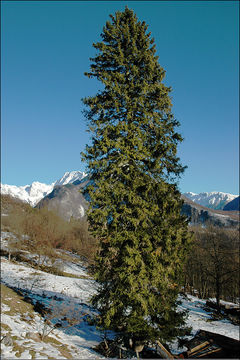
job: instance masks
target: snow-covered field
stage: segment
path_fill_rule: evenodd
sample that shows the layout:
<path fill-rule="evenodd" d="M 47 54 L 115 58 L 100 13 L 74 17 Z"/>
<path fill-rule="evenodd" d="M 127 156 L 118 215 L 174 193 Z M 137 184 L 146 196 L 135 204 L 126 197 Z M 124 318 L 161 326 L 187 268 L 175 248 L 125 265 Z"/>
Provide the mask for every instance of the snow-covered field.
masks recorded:
<path fill-rule="evenodd" d="M 70 276 L 58 276 L 35 269 L 26 264 L 10 262 L 6 257 L 1 257 L 1 276 L 2 284 L 24 290 L 34 303 L 39 302 L 52 309 L 49 319 L 45 315 L 45 319 L 50 320 L 49 330 L 52 323 L 62 323 L 62 327 L 55 328 L 50 335 L 50 341 L 32 338 L 31 334 L 42 334 L 47 328 L 47 321 L 35 311 L 27 310 L 25 314 L 20 314 L 16 309 L 22 302 L 9 293 L 2 302 L 1 322 L 2 326 L 2 336 L 9 335 L 14 339 L 14 345 L 2 345 L 2 359 L 13 359 L 17 358 L 26 359 L 34 358 L 39 359 L 49 358 L 58 359 L 103 358 L 92 349 L 102 340 L 102 334 L 87 322 L 86 318 L 96 312 L 89 304 L 90 297 L 95 293 L 97 286 L 95 282 L 89 275 L 85 267 L 75 255 L 67 253 L 67 261 L 63 260 L 63 270 Z M 189 295 L 187 298 L 183 297 L 180 308 L 189 310 L 187 325 L 193 326 L 192 335 L 200 329 L 207 330 L 234 338 L 239 340 L 239 327 L 226 319 L 215 321 L 211 321 L 211 314 L 204 310 L 205 301 Z M 177 343 L 175 342 L 169 346 L 174 353 L 179 353 L 182 349 L 177 348 Z M 65 316 L 72 319 L 72 326 L 64 326 L 64 320 Z M 2 237 L 6 240 L 6 234 Z M 72 255 L 72 261 L 68 260 Z"/>
<path fill-rule="evenodd" d="M 234 339 L 239 340 L 239 326 L 233 325 L 230 321 L 226 319 L 214 321 L 215 320 L 211 320 L 211 313 L 204 310 L 206 304 L 206 300 L 200 299 L 194 296 L 188 295 L 186 299 L 182 298 L 182 304 L 180 307 L 185 310 L 186 309 L 190 312 L 188 317 L 187 324 L 192 327 L 192 333 L 196 333 L 200 329 L 227 336 Z"/>
<path fill-rule="evenodd" d="M 93 351 L 92 347 L 96 346 L 101 340 L 101 334 L 97 332 L 94 326 L 90 326 L 83 318 L 94 311 L 88 305 L 89 297 L 94 293 L 96 286 L 93 280 L 89 279 L 80 279 L 49 274 L 20 264 L 16 264 L 9 262 L 6 258 L 1 258 L 1 279 L 3 283 L 11 287 L 16 287 L 20 289 L 27 290 L 26 294 L 32 299 L 35 304 L 37 300 L 53 310 L 54 316 L 49 315 L 52 322 L 58 322 L 59 318 L 68 317 L 74 317 L 72 327 L 64 326 L 51 332 L 51 338 L 55 339 L 59 346 L 55 346 L 55 342 L 34 341 L 28 338 L 28 333 L 43 334 L 44 331 L 49 331 L 51 327 L 47 328 L 43 318 L 34 311 L 30 318 L 26 312 L 26 319 L 19 314 L 9 314 L 9 307 L 2 302 L 1 323 L 11 327 L 10 336 L 18 338 L 14 340 L 20 347 L 25 349 L 20 358 L 23 359 L 31 359 L 33 352 L 36 359 L 51 358 L 57 359 L 70 357 L 62 355 L 63 351 L 59 349 L 62 345 L 72 359 L 89 358 L 101 358 L 101 356 Z M 16 350 L 13 347 L 2 344 L 2 359 L 19 358 Z M 2 336 L 9 334 L 9 330 L 2 329 Z M 79 276 L 83 275 L 83 269 L 80 267 Z M 76 269 L 74 268 L 72 273 L 76 274 Z M 11 302 L 11 298 L 7 299 Z M 30 321 L 25 321 L 29 318 Z"/>

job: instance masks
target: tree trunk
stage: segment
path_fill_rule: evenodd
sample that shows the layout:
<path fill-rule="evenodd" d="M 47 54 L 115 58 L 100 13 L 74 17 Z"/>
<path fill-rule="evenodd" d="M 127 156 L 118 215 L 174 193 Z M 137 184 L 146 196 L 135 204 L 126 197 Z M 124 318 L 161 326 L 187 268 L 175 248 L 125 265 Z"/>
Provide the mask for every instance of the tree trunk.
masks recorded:
<path fill-rule="evenodd" d="M 216 283 L 216 298 L 217 312 L 220 313 L 220 282 L 218 277 L 217 276 Z"/>

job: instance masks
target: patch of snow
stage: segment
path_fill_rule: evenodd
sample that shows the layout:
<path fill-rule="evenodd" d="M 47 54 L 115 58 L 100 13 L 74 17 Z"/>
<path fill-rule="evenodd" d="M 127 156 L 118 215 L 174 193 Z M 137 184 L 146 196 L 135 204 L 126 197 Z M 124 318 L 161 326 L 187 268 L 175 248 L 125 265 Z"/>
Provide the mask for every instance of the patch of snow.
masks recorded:
<path fill-rule="evenodd" d="M 64 262 L 62 266 L 63 266 L 63 271 L 69 274 L 78 275 L 79 277 L 84 276 L 86 276 L 86 270 L 82 265 L 73 263 L 69 261 L 70 262 Z"/>
<path fill-rule="evenodd" d="M 87 279 L 88 275 L 82 268 L 80 274 L 84 274 L 87 278 L 81 279 L 73 278 L 62 276 L 55 275 L 38 270 L 37 271 L 37 278 L 39 282 L 35 291 L 36 293 L 41 295 L 47 292 L 53 294 L 61 294 L 62 298 L 70 297 L 77 298 L 82 302 L 87 302 L 91 296 L 95 293 L 96 287 L 95 281 L 91 279 Z M 5 259 L 3 259 L 1 265 L 1 278 L 4 283 L 10 286 L 17 286 L 22 289 L 30 289 L 36 278 L 36 269 L 30 268 L 24 265 L 20 265 L 12 263 Z"/>
<path fill-rule="evenodd" d="M 228 215 L 226 215 L 215 213 L 215 216 L 228 218 Z"/>
<path fill-rule="evenodd" d="M 80 205 L 79 210 L 80 216 L 83 217 L 84 217 L 85 212 L 83 207 L 84 206 Z"/>
<path fill-rule="evenodd" d="M 221 300 L 220 299 L 220 304 L 225 305 L 229 306 L 227 307 L 235 308 L 239 308 L 239 302 L 235 303 L 227 301 Z M 209 301 L 216 302 L 216 298 L 209 298 Z"/>
<path fill-rule="evenodd" d="M 22 265 L 14 264 L 2 257 L 1 268 L 2 281 L 9 286 L 18 286 L 19 289 L 26 290 L 30 290 L 26 293 L 31 297 L 34 303 L 38 301 L 55 309 L 57 315 L 61 316 L 60 312 L 61 308 L 74 309 L 79 318 L 79 322 L 72 327 L 55 329 L 50 335 L 64 346 L 71 355 L 71 358 L 83 359 L 98 358 L 103 358 L 91 349 L 101 341 L 101 333 L 93 326 L 88 325 L 84 319 L 85 314 L 92 311 L 88 304 L 89 297 L 95 292 L 96 286 L 93 280 L 79 279 L 57 276 L 33 269 Z M 53 346 L 51 343 L 39 342 L 26 338 L 26 333 L 31 332 L 37 333 L 42 332 L 45 325 L 43 318 L 36 313 L 31 321 L 26 321 L 28 316 L 27 313 L 24 322 L 20 315 L 10 315 L 4 312 L 9 309 L 5 306 L 2 310 L 1 320 L 11 328 L 11 336 L 17 336 L 16 343 L 24 349 L 21 358 L 33 358 L 29 356 L 31 350 L 36 353 L 35 357 L 38 359 L 50 357 L 55 359 L 66 358 L 61 353 L 58 348 Z M 3 345 L 2 350 L 3 358 L 17 358 L 16 351 L 9 347 Z M 39 280 L 35 287 L 31 288 L 34 278 Z M 84 267 L 80 268 L 80 274 L 84 273 Z M 54 298 L 55 303 L 51 304 Z"/>
<path fill-rule="evenodd" d="M 1 304 L 1 310 L 2 312 L 6 312 L 10 310 L 10 307 L 5 304 Z"/>
<path fill-rule="evenodd" d="M 211 313 L 210 313 L 203 309 L 206 304 L 206 300 L 202 299 L 189 295 L 188 294 L 188 299 L 181 298 L 182 303 L 179 308 L 185 310 L 189 310 L 189 315 L 187 321 L 187 325 L 193 327 L 193 333 L 196 333 L 200 329 L 216 333 L 230 337 L 239 340 L 239 326 L 232 324 L 230 320 L 226 319 L 221 320 L 211 321 Z"/>

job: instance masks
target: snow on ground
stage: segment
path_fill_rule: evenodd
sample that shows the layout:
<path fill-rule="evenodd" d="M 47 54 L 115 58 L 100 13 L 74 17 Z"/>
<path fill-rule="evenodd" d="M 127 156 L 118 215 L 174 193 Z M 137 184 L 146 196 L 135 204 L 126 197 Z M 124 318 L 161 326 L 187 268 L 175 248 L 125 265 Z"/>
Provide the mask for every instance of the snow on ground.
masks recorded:
<path fill-rule="evenodd" d="M 18 240 L 16 236 L 12 233 L 3 231 L 1 231 L 1 249 L 4 250 L 8 250 L 9 240 L 13 240 L 16 241 Z"/>
<path fill-rule="evenodd" d="M 101 334 L 95 328 L 84 321 L 84 316 L 93 312 L 88 303 L 89 297 L 95 292 L 96 286 L 93 280 L 89 279 L 79 279 L 68 277 L 54 275 L 33 269 L 23 265 L 13 263 L 2 257 L 1 262 L 1 278 L 3 283 L 11 287 L 14 286 L 20 289 L 27 289 L 27 294 L 34 302 L 38 301 L 52 308 L 55 313 L 56 317 L 65 315 L 69 316 L 72 311 L 76 321 L 73 327 L 55 329 L 51 335 L 55 340 L 65 345 L 73 358 L 102 358 L 91 348 L 101 341 Z M 11 327 L 11 336 L 18 336 L 17 344 L 30 349 L 21 354 L 21 358 L 27 359 L 31 358 L 30 350 L 35 352 L 36 359 L 46 358 L 46 355 L 56 359 L 64 358 L 56 347 L 41 341 L 35 341 L 25 338 L 28 332 L 42 333 L 45 325 L 41 316 L 34 312 L 34 318 L 29 322 L 23 321 L 20 315 L 9 316 L 7 313 L 8 307 L 3 304 L 1 318 L 2 323 Z M 3 358 L 17 358 L 16 353 L 10 347 L 2 345 Z M 79 272 L 82 273 L 83 269 Z"/>
<path fill-rule="evenodd" d="M 64 276 L 55 275 L 31 268 L 26 266 L 13 263 L 5 259 L 2 259 L 1 266 L 1 278 L 2 282 L 9 286 L 16 286 L 21 289 L 31 290 L 35 293 L 40 295 L 48 293 L 52 295 L 57 295 L 61 294 L 62 297 L 71 297 L 79 299 L 80 302 L 87 302 L 94 292 L 96 288 L 96 284 L 94 280 L 90 279 L 73 278 Z M 84 273 L 80 269 L 80 274 Z M 86 270 L 85 275 L 87 276 Z"/>
<path fill-rule="evenodd" d="M 79 276 L 79 277 L 84 276 L 86 277 L 87 276 L 86 269 L 83 265 L 81 259 L 82 258 L 78 255 L 65 250 L 57 250 L 56 252 L 60 257 L 64 257 L 65 255 L 65 259 L 61 259 L 61 267 L 62 271 L 66 272 L 66 273 Z M 68 261 L 67 259 L 68 257 Z"/>
<path fill-rule="evenodd" d="M 188 317 L 186 322 L 186 326 L 190 326 L 192 329 L 191 336 L 186 338 L 191 339 L 200 329 L 203 330 L 209 331 L 213 333 L 220 334 L 240 341 L 239 334 L 239 326 L 231 323 L 227 318 L 220 320 L 212 320 L 211 312 L 204 310 L 206 304 L 206 300 L 200 299 L 196 297 L 191 295 L 187 295 L 187 297 L 180 296 L 179 299 L 183 303 L 179 306 L 179 310 L 188 311 Z M 168 346 L 173 354 L 178 354 L 188 349 L 184 347 L 179 348 L 177 339 L 175 340 Z M 226 304 L 232 305 L 234 303 L 223 302 Z M 237 306 L 236 304 L 233 305 Z"/>
<path fill-rule="evenodd" d="M 207 312 L 204 308 L 206 304 L 206 300 L 200 299 L 194 296 L 188 295 L 187 299 L 181 298 L 182 303 L 183 304 L 179 307 L 190 312 L 187 321 L 187 325 L 192 327 L 192 333 L 196 333 L 200 329 L 223 335 L 239 340 L 239 326 L 232 324 L 228 319 L 216 320 L 211 320 L 211 312 Z"/>
<path fill-rule="evenodd" d="M 91 349 L 102 340 L 101 333 L 88 323 L 86 319 L 96 312 L 89 304 L 90 297 L 96 292 L 97 286 L 95 281 L 90 277 L 79 256 L 59 250 L 64 255 L 61 260 L 62 264 L 62 270 L 70 276 L 55 275 L 29 267 L 27 264 L 10 262 L 5 258 L 1 257 L 1 281 L 8 286 L 24 290 L 25 294 L 30 297 L 35 305 L 37 301 L 52 309 L 53 315 L 51 319 L 52 323 L 58 323 L 65 315 L 73 320 L 73 325 L 54 329 L 50 336 L 57 341 L 58 345 L 41 341 L 35 341 L 26 337 L 28 332 L 41 333 L 46 325 L 42 316 L 35 312 L 30 316 L 27 312 L 24 320 L 21 314 L 17 312 L 12 316 L 9 312 L 9 307 L 13 305 L 2 303 L 1 322 L 11 328 L 11 336 L 15 337 L 15 343 L 24 349 L 20 358 L 29 359 L 34 355 L 38 359 L 43 359 L 47 356 L 58 359 L 65 358 L 64 348 L 72 358 L 100 358 L 102 357 Z M 192 336 L 200 329 L 224 335 L 239 340 L 239 326 L 232 324 L 227 318 L 217 321 L 212 319 L 211 313 L 203 309 L 207 301 L 190 295 L 180 298 L 182 302 L 178 310 L 189 310 L 189 315 L 187 321 L 187 325 L 192 327 Z M 19 358 L 16 348 L 2 344 L 2 359 Z M 169 345 L 172 352 L 176 354 L 182 351 L 176 341 Z M 8 233 L 2 233 L 2 239 L 4 243 L 4 247 L 7 246 Z M 3 327 L 2 336 L 10 332 Z M 235 304 L 229 303 L 229 307 Z"/>
<path fill-rule="evenodd" d="M 63 272 L 81 277 L 88 277 L 85 267 L 80 263 L 80 256 L 69 252 L 64 250 L 56 250 L 56 259 L 53 264 Z M 9 243 L 12 248 L 11 244 L 14 240 L 15 243 L 19 242 L 17 236 L 10 232 L 1 231 L 1 249 L 7 251 L 9 250 Z M 21 249 L 22 258 L 25 258 L 26 260 L 30 260 L 37 265 L 39 259 L 38 255 L 25 250 Z M 47 256 L 41 256 L 40 262 L 42 265 L 51 266 L 53 261 Z M 22 235 L 22 240 L 29 237 L 25 235 Z"/>
<path fill-rule="evenodd" d="M 83 276 L 87 276 L 86 271 L 85 271 L 83 266 L 78 264 L 72 263 L 70 261 L 63 263 L 63 271 L 69 274 L 71 274 L 76 275 L 80 277 Z"/>
<path fill-rule="evenodd" d="M 224 217 L 225 218 L 229 216 L 227 215 L 225 215 L 216 213 L 215 216 L 220 217 Z"/>
<path fill-rule="evenodd" d="M 239 302 L 240 299 L 237 299 L 237 303 L 230 302 L 228 301 L 220 300 L 220 304 L 223 305 L 227 305 L 229 309 L 230 308 L 239 308 L 240 303 Z M 216 298 L 209 298 L 209 302 L 210 301 L 216 302 Z"/>

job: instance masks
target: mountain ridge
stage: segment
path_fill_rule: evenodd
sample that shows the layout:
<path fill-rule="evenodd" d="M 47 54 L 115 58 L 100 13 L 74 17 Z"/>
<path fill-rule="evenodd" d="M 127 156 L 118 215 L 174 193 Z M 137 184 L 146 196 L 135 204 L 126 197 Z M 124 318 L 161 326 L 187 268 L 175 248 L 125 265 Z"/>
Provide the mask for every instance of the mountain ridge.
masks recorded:
<path fill-rule="evenodd" d="M 32 206 L 35 206 L 43 199 L 49 194 L 51 193 L 56 186 L 63 186 L 69 184 L 78 183 L 88 175 L 84 172 L 78 171 L 71 171 L 69 172 L 65 172 L 61 178 L 50 184 L 47 184 L 36 181 L 29 185 L 19 186 L 13 185 L 1 184 L 1 193 L 4 195 L 9 195 L 24 201 L 28 203 Z M 233 194 L 221 192 L 214 191 L 212 192 L 204 192 L 197 194 L 192 192 L 188 192 L 181 194 L 195 203 L 205 207 L 209 209 L 219 210 L 223 210 L 227 204 L 237 198 L 239 196 Z"/>
<path fill-rule="evenodd" d="M 235 198 L 231 201 L 226 204 L 223 209 L 225 211 L 240 211 L 240 196 L 239 196 Z"/>
<path fill-rule="evenodd" d="M 203 192 L 198 194 L 191 192 L 189 192 L 183 193 L 183 195 L 194 202 L 198 204 L 206 207 L 210 209 L 219 210 L 223 210 L 227 203 L 231 202 L 233 200 L 239 196 L 237 195 L 236 195 L 228 193 L 214 191 L 212 192 Z"/>
<path fill-rule="evenodd" d="M 219 226 L 234 227 L 239 225 L 239 211 L 228 211 L 212 209 L 208 208 L 197 203 L 191 200 L 182 194 L 181 197 L 184 202 L 182 208 L 182 213 L 187 216 L 190 220 L 189 225 L 200 225 L 211 224 L 215 226 Z"/>
<path fill-rule="evenodd" d="M 60 186 L 72 183 L 78 180 L 82 180 L 87 174 L 83 172 L 79 171 L 72 171 L 70 172 L 65 172 L 61 178 L 50 184 L 47 184 L 36 181 L 29 185 L 19 186 L 13 185 L 1 184 L 1 194 L 5 195 L 9 195 L 15 197 L 28 203 L 32 206 L 35 206 L 39 201 L 52 192 L 55 186 Z"/>
<path fill-rule="evenodd" d="M 88 183 L 89 179 L 86 178 L 80 181 L 70 184 L 55 187 L 53 191 L 42 199 L 36 206 L 38 208 L 46 207 L 50 210 L 55 211 L 63 218 L 69 221 L 71 217 L 80 218 L 84 217 L 88 208 L 88 201 L 81 191 Z M 188 217 L 190 226 L 203 225 L 210 223 L 215 226 L 234 227 L 239 225 L 239 212 L 233 211 L 214 210 L 195 203 L 181 194 L 182 201 L 183 199 L 182 213 Z"/>

